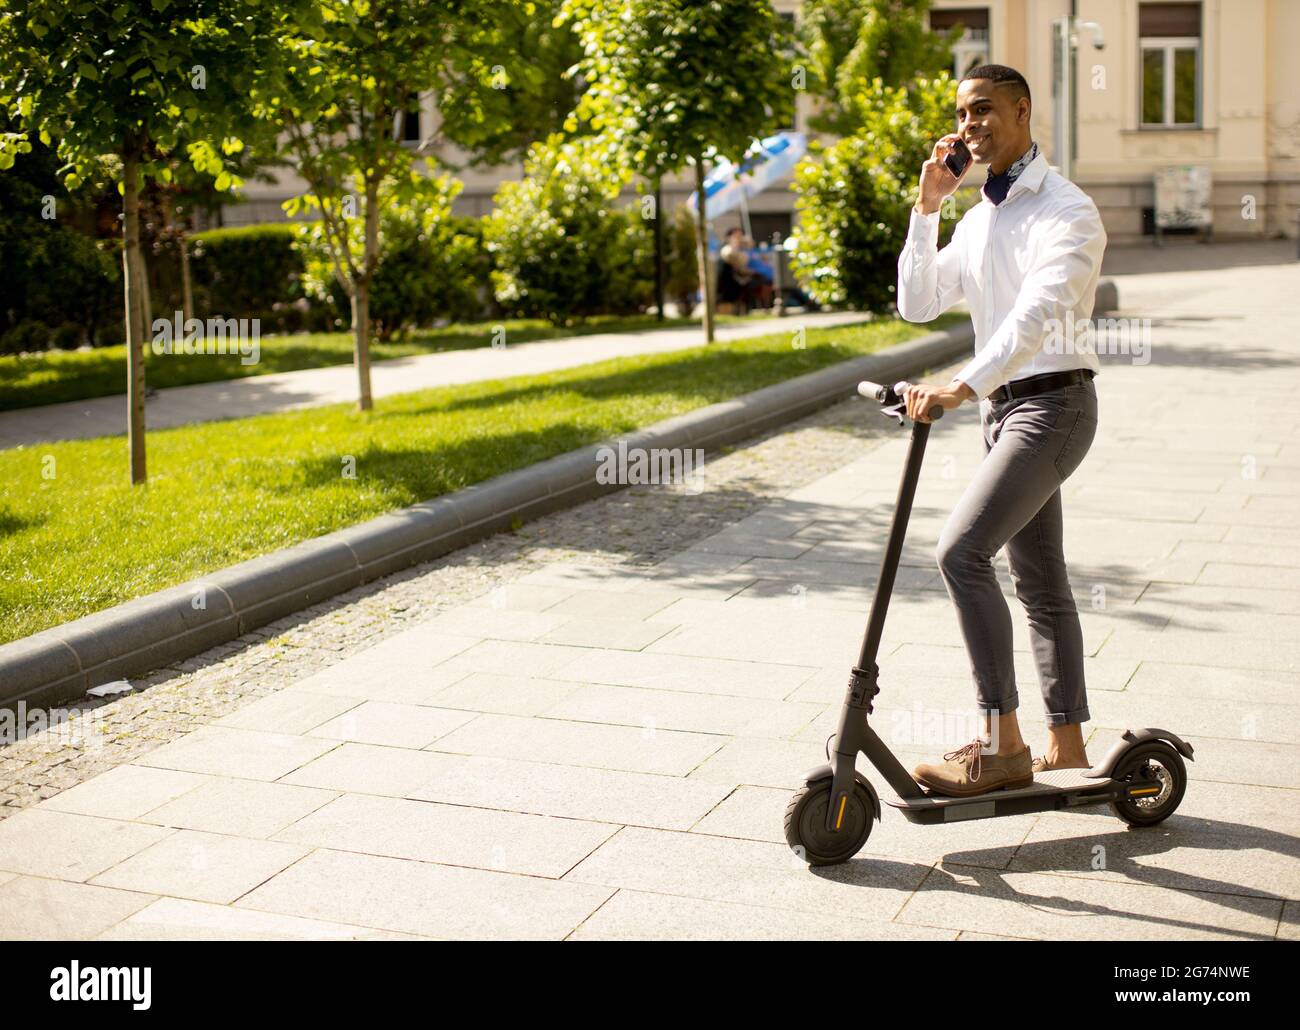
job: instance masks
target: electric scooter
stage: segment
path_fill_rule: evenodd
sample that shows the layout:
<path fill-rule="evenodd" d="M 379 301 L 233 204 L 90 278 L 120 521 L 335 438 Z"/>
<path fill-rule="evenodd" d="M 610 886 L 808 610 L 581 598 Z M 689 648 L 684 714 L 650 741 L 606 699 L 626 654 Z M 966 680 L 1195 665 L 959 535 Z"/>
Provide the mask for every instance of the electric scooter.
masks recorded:
<path fill-rule="evenodd" d="M 1193 748 L 1173 733 L 1157 728 L 1127 729 L 1098 764 L 1089 769 L 1064 769 L 1036 773 L 1031 786 L 999 789 L 969 797 L 951 797 L 932 792 L 916 781 L 868 724 L 879 689 L 877 654 L 929 433 L 930 423 L 913 422 L 905 468 L 858 663 L 852 668 L 837 731 L 826 743 L 827 763 L 808 772 L 787 806 L 784 822 L 785 840 L 812 867 L 846 862 L 862 848 L 882 812 L 880 798 L 870 781 L 854 765 L 861 752 L 895 792 L 885 802 L 913 823 L 938 824 L 1108 803 L 1116 815 L 1133 826 L 1152 826 L 1171 816 L 1181 802 L 1188 780 L 1183 759 L 1193 759 Z M 858 393 L 881 404 L 883 414 L 906 426 L 906 381 L 890 387 L 864 381 L 858 385 Z M 945 410 L 937 404 L 927 414 L 932 421 L 940 418 Z"/>

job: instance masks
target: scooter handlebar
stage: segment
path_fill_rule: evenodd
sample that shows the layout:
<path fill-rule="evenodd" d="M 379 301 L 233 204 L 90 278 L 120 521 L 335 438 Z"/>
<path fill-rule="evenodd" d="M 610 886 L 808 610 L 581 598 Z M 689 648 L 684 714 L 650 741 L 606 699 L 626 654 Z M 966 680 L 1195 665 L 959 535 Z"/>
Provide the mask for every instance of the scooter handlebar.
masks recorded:
<path fill-rule="evenodd" d="M 892 387 L 864 380 L 858 383 L 857 392 L 862 396 L 886 405 L 904 404 L 904 392 L 910 384 L 905 381 L 896 382 Z M 935 404 L 927 414 L 930 421 L 936 421 L 942 417 L 945 409 L 941 405 Z"/>

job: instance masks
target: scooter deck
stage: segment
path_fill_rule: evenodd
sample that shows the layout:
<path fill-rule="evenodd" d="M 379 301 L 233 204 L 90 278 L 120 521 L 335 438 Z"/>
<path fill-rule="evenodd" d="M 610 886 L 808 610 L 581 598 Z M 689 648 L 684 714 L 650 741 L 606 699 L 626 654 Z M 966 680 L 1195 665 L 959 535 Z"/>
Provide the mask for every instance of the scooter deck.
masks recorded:
<path fill-rule="evenodd" d="M 925 797 L 905 799 L 896 796 L 884 799 L 886 804 L 901 810 L 910 817 L 924 813 L 935 821 L 953 821 L 968 818 L 980 818 L 1004 814 L 1011 814 L 1011 810 L 1030 811 L 1058 807 L 1055 801 L 1065 802 L 1066 796 L 1077 797 L 1083 792 L 1103 791 L 1114 782 L 1108 777 L 1089 777 L 1087 769 L 1050 770 L 1036 774 L 1031 785 L 1022 788 L 1000 789 L 964 798 L 928 793 Z"/>

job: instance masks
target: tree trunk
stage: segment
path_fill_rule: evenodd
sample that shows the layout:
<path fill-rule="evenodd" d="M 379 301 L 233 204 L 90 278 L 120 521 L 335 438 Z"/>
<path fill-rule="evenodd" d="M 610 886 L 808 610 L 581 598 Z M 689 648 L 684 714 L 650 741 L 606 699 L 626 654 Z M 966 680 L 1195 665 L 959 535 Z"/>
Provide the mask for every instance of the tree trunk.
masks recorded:
<path fill-rule="evenodd" d="M 180 255 L 183 317 L 187 320 L 194 317 L 191 271 L 188 250 L 188 236 L 183 228 L 178 240 Z"/>
<path fill-rule="evenodd" d="M 130 477 L 133 484 L 145 483 L 147 477 L 145 438 L 145 387 L 143 301 L 140 290 L 143 266 L 140 256 L 139 229 L 138 150 L 129 143 L 124 152 L 124 228 L 123 269 L 125 324 L 128 359 L 128 440 L 130 455 Z"/>
<path fill-rule="evenodd" d="M 695 161 L 696 195 L 698 200 L 696 225 L 697 247 L 697 261 L 700 272 L 701 293 L 704 301 L 704 324 L 706 343 L 714 343 L 714 314 L 712 280 L 708 267 L 707 222 L 703 161 L 697 157 Z"/>
<path fill-rule="evenodd" d="M 654 195 L 654 208 L 655 212 L 654 227 L 655 269 L 655 301 L 657 313 L 657 321 L 663 322 L 664 318 L 663 238 L 662 229 L 662 204 L 661 177 L 656 177 Z"/>
<path fill-rule="evenodd" d="M 136 256 L 138 267 L 139 298 L 141 314 L 141 338 L 143 347 L 149 336 L 152 322 L 152 310 L 151 289 L 149 279 L 149 267 L 144 247 L 137 239 Z"/>
<path fill-rule="evenodd" d="M 358 276 L 352 300 L 354 339 L 354 358 L 359 380 L 358 410 L 367 411 L 373 408 L 371 391 L 369 347 L 370 339 L 370 287 L 377 262 L 378 236 L 378 181 L 368 177 L 366 181 L 365 198 L 366 204 L 364 246 L 362 265 L 362 274 Z"/>

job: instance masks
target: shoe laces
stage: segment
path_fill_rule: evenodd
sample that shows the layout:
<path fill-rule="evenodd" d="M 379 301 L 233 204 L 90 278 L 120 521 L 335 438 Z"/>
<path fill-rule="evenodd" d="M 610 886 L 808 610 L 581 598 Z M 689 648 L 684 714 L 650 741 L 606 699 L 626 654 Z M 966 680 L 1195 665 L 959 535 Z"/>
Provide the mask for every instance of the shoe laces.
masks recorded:
<path fill-rule="evenodd" d="M 981 739 L 977 738 L 968 744 L 954 751 L 945 754 L 945 760 L 959 762 L 957 763 L 969 762 L 971 767 L 971 774 L 970 779 L 972 783 L 978 781 L 981 771 L 981 757 L 986 745 Z"/>

